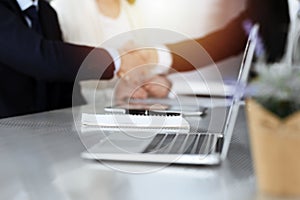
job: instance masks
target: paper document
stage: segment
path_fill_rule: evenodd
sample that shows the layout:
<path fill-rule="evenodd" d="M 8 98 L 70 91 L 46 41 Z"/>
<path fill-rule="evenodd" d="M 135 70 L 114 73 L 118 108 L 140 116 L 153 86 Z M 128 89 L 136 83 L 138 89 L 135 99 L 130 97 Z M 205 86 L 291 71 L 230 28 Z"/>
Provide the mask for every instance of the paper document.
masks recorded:
<path fill-rule="evenodd" d="M 190 94 L 199 95 L 222 96 L 232 96 L 235 90 L 235 85 L 233 84 L 226 84 L 219 82 L 215 82 L 211 81 L 209 82 L 193 81 L 190 81 L 186 82 L 182 82 L 174 83 L 172 87 L 172 91 L 179 95 L 179 94 L 184 95 L 192 95 Z"/>
<path fill-rule="evenodd" d="M 181 116 L 171 116 L 149 115 L 142 115 L 120 114 L 90 114 L 82 113 L 82 125 L 85 127 L 101 128 L 101 130 L 106 129 L 121 130 L 119 129 L 125 130 L 123 129 L 138 130 L 145 129 L 149 130 L 153 129 L 155 130 L 159 129 L 171 131 L 181 131 L 188 132 L 190 127 L 189 123 Z"/>

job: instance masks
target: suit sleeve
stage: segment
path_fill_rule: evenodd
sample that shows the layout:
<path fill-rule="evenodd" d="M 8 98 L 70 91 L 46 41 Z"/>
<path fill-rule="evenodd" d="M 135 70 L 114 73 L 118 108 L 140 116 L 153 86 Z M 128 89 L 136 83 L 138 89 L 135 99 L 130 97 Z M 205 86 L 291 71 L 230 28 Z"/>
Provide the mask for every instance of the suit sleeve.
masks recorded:
<path fill-rule="evenodd" d="M 223 28 L 198 39 L 189 41 L 185 41 L 174 44 L 167 45 L 172 53 L 173 61 L 172 68 L 178 71 L 187 71 L 202 67 L 222 60 L 228 57 L 236 55 L 240 53 L 245 47 L 247 37 L 242 26 L 242 23 L 246 16 L 246 13 L 242 13 Z"/>
<path fill-rule="evenodd" d="M 113 77 L 114 69 L 113 59 L 108 52 L 103 49 L 83 46 L 79 46 L 53 40 L 47 40 L 26 26 L 15 13 L 4 6 L 0 5 L 0 62 L 5 65 L 18 72 L 36 78 L 49 81 L 74 81 L 79 71 L 80 75 L 79 79 L 108 79 Z"/>

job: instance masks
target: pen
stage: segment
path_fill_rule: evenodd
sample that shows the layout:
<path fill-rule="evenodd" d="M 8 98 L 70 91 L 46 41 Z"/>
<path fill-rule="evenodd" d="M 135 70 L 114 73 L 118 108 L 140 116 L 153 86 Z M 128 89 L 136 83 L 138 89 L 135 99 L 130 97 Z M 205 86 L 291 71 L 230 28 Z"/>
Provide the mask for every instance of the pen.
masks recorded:
<path fill-rule="evenodd" d="M 179 116 L 182 114 L 178 112 L 171 112 L 163 110 L 159 111 L 161 110 L 154 111 L 152 110 L 140 109 L 126 109 L 125 113 L 127 114 L 140 115 L 155 115 L 172 116 Z"/>
<path fill-rule="evenodd" d="M 194 117 L 201 116 L 205 115 L 207 108 L 203 108 L 202 110 L 196 111 L 181 111 L 163 110 L 157 110 L 139 109 L 134 109 L 116 108 L 112 108 L 108 107 L 110 108 L 105 108 L 106 113 L 123 114 L 142 115 L 152 115 L 171 116 L 177 116 Z"/>
<path fill-rule="evenodd" d="M 170 116 L 179 116 L 182 114 L 179 112 L 175 112 L 163 110 L 157 110 L 139 109 L 132 109 L 118 108 L 114 108 L 108 107 L 104 109 L 107 113 L 118 114 L 123 114 L 140 115 L 153 115 Z"/>

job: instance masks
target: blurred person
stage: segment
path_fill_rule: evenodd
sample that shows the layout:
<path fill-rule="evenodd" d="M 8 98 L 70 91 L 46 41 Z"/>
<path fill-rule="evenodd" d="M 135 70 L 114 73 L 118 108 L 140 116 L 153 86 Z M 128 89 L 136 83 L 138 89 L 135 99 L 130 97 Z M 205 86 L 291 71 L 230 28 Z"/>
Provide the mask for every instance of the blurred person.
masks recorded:
<path fill-rule="evenodd" d="M 53 0 L 51 4 L 55 10 L 56 10 L 61 27 L 64 40 L 70 42 L 77 44 L 95 46 L 100 46 L 105 41 L 116 35 L 141 27 L 143 22 L 141 16 L 138 12 L 137 8 L 133 6 L 134 2 L 129 3 L 127 0 L 84 0 L 86 1 L 78 0 Z"/>
<path fill-rule="evenodd" d="M 260 25 L 259 34 L 259 39 L 256 50 L 256 55 L 261 58 L 264 58 L 268 62 L 275 62 L 279 61 L 284 57 L 285 53 L 288 33 L 290 20 L 289 13 L 289 8 L 287 0 L 262 0 L 248 0 L 246 9 L 222 28 L 195 40 L 187 40 L 180 42 L 166 45 L 170 53 L 171 65 L 170 72 L 180 72 L 194 70 L 211 64 L 212 60 L 216 62 L 220 61 L 226 58 L 240 54 L 245 48 L 248 36 L 253 25 L 257 23 Z M 142 52 L 143 50 L 140 51 L 144 57 L 153 57 L 152 62 L 158 62 L 153 60 L 157 59 L 157 51 L 154 47 L 151 51 L 149 50 Z M 197 44 L 195 47 L 195 42 L 203 47 L 203 51 L 199 53 L 199 48 Z M 195 65 L 194 66 L 191 62 L 192 60 Z"/>
<path fill-rule="evenodd" d="M 78 105 L 84 102 L 80 97 L 75 79 L 79 69 L 84 73 L 82 79 L 108 79 L 113 77 L 117 73 L 125 73 L 142 64 L 146 61 L 134 53 L 122 55 L 121 60 L 114 60 L 120 53 L 116 50 L 76 45 L 62 42 L 62 36 L 56 13 L 46 1 L 42 0 L 0 0 L 0 53 L 0 89 L 1 93 L 0 100 L 0 118 L 39 112 L 68 107 L 72 105 L 72 95 L 73 87 L 78 96 Z M 80 69 L 81 64 L 92 51 L 94 55 L 92 60 L 85 65 Z M 102 77 L 98 77 L 100 73 Z"/>
<path fill-rule="evenodd" d="M 143 24 L 142 16 L 137 8 L 133 5 L 136 1 L 132 0 L 129 1 L 125 0 L 54 0 L 50 3 L 55 9 L 58 14 L 59 22 L 61 26 L 64 40 L 70 42 L 83 45 L 100 46 L 106 46 L 109 48 L 122 48 L 129 41 L 117 42 L 105 42 L 117 35 L 123 33 L 136 29 L 141 28 Z M 94 80 L 84 81 L 80 83 L 82 87 L 82 91 L 88 102 L 102 102 L 107 104 L 111 103 L 114 91 L 116 93 L 115 97 L 122 99 L 129 97 L 134 98 L 161 97 L 165 97 L 169 94 L 167 88 L 171 88 L 171 82 L 161 75 L 153 77 L 151 76 L 144 76 L 145 81 L 142 81 L 143 86 L 147 85 L 147 82 L 159 82 L 160 84 L 156 84 L 155 88 L 148 92 L 146 92 L 146 87 L 136 88 L 134 87 L 136 86 L 128 81 L 120 81 L 116 78 L 108 81 L 98 81 Z M 164 85 L 160 88 L 161 82 Z"/>
<path fill-rule="evenodd" d="M 251 29 L 254 24 L 258 23 L 260 27 L 259 32 L 260 35 L 256 50 L 256 56 L 264 58 L 268 62 L 276 62 L 281 60 L 285 53 L 288 33 L 290 20 L 289 13 L 289 9 L 287 0 L 263 0 L 265 1 L 257 0 L 248 0 L 246 10 L 244 11 L 221 29 L 195 40 L 199 44 L 200 44 L 215 62 L 217 62 L 229 57 L 240 54 L 244 49 Z M 197 66 L 193 66 L 183 58 L 187 55 L 192 54 L 193 49 L 190 48 L 190 41 L 185 41 L 174 44 L 167 45 L 171 52 L 178 52 L 182 55 L 172 54 L 173 62 L 172 68 L 178 71 L 186 71 L 205 66 L 205 65 L 211 61 L 208 59 L 200 60 L 196 58 L 197 62 Z"/>

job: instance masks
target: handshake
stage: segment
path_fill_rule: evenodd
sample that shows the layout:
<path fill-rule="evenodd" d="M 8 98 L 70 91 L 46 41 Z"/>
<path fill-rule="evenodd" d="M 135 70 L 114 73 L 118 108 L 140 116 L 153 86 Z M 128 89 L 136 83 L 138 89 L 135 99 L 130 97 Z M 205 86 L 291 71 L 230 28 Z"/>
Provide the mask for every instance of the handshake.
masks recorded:
<path fill-rule="evenodd" d="M 117 84 L 115 88 L 115 98 L 119 100 L 130 98 L 139 98 L 144 99 L 149 97 L 162 98 L 167 97 L 170 91 L 171 87 L 171 82 L 161 73 L 166 73 L 170 67 L 160 63 L 161 57 L 160 53 L 158 48 L 137 48 L 131 43 L 127 43 L 119 52 L 120 54 L 121 66 L 117 74 L 120 79 Z"/>

